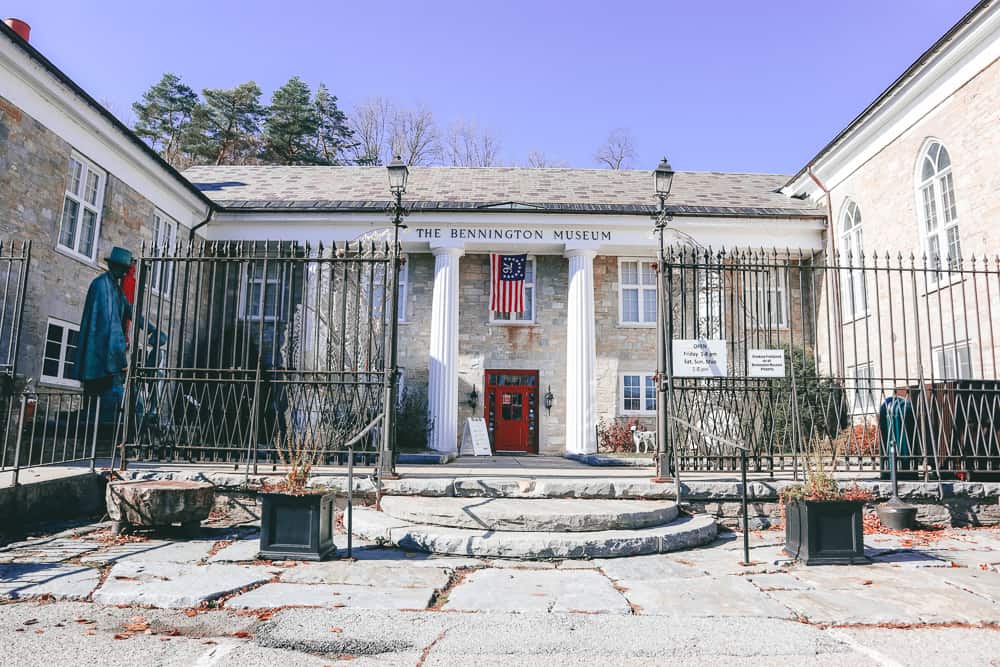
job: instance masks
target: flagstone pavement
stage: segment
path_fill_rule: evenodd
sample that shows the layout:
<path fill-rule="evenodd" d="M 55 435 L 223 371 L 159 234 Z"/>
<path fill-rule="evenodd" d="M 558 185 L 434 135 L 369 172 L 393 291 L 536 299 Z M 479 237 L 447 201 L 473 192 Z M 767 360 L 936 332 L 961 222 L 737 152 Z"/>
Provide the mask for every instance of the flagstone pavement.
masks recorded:
<path fill-rule="evenodd" d="M 16 650 L 31 632 L 15 636 L 3 630 L 38 618 L 42 607 L 65 605 L 78 618 L 87 618 L 100 609 L 131 608 L 136 613 L 108 625 L 107 632 L 138 639 L 165 633 L 146 626 L 140 634 L 129 630 L 129 620 L 177 609 L 187 618 L 215 614 L 245 629 L 226 632 L 278 651 L 307 640 L 301 635 L 289 638 L 280 619 L 294 619 L 307 627 L 316 614 L 329 613 L 343 631 L 322 638 L 329 651 L 305 650 L 310 656 L 338 651 L 346 655 L 405 656 L 416 640 L 399 638 L 435 616 L 453 623 L 463 614 L 544 616 L 547 629 L 571 621 L 587 625 L 602 616 L 609 623 L 631 623 L 637 628 L 657 617 L 669 627 L 684 623 L 755 623 L 823 629 L 836 647 L 871 657 L 859 643 L 867 633 L 894 627 L 982 631 L 989 644 L 1000 645 L 1000 529 L 953 529 L 930 533 L 866 535 L 866 549 L 871 565 L 806 567 L 790 561 L 782 551 L 783 533 L 771 531 L 751 533 L 751 563 L 743 564 L 741 535 L 726 533 L 707 547 L 669 554 L 588 561 L 513 561 L 407 553 L 354 539 L 353 558 L 346 558 L 346 535 L 337 535 L 338 555 L 323 563 L 258 561 L 256 525 L 229 525 L 223 520 L 206 526 L 193 539 L 163 533 L 113 538 L 106 524 L 95 523 L 51 530 L 0 547 L 0 636 Z M 375 612 L 398 618 L 394 632 L 375 638 L 365 636 Z M 94 629 L 91 624 L 79 623 L 80 632 Z M 963 655 L 977 665 L 976 652 Z M 928 654 L 914 656 L 918 665 Z"/>

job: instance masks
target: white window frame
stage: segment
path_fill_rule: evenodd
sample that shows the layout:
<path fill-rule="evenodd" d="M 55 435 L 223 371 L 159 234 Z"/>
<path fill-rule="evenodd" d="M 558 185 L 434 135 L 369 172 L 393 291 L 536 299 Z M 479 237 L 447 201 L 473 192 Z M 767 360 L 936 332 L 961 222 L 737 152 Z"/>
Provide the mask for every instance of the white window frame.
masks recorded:
<path fill-rule="evenodd" d="M 286 304 L 286 294 L 289 282 L 288 269 L 288 263 L 275 259 L 262 259 L 250 260 L 244 264 L 241 271 L 240 295 L 238 308 L 239 318 L 244 321 L 256 321 L 273 322 L 282 320 Z M 249 300 L 251 282 L 262 284 L 264 299 L 262 306 L 266 308 L 266 286 L 271 283 L 278 284 L 275 305 L 276 312 L 272 315 L 267 315 L 266 313 L 252 314 L 248 311 L 250 305 Z M 279 274 L 275 278 L 264 275 L 258 278 L 249 272 L 259 266 L 264 272 L 277 265 Z"/>
<path fill-rule="evenodd" d="M 936 284 L 953 280 L 951 272 L 959 268 L 958 262 L 961 256 L 961 241 L 958 209 L 956 200 L 952 164 L 949 152 L 942 142 L 932 139 L 927 141 L 918 158 L 915 177 L 916 187 L 916 203 L 921 244 L 927 256 L 928 266 L 940 270 L 929 274 L 929 280 Z M 957 240 L 958 257 L 951 257 L 949 237 L 953 233 Z M 935 172 L 925 179 L 923 173 L 924 166 L 929 160 Z M 949 161 L 946 167 L 939 167 L 942 150 Z M 930 154 L 936 146 L 938 150 L 933 159 Z M 932 218 L 934 229 L 928 229 Z"/>
<path fill-rule="evenodd" d="M 153 235 L 151 254 L 157 256 L 166 248 L 167 257 L 172 257 L 175 251 L 178 231 L 178 223 L 156 208 L 153 213 L 152 228 Z M 173 260 L 155 262 L 150 280 L 151 291 L 155 294 L 163 296 L 169 296 L 171 292 L 173 273 Z"/>
<path fill-rule="evenodd" d="M 862 262 L 863 248 L 863 221 L 859 205 L 853 200 L 849 199 L 844 205 L 840 218 L 841 292 L 842 313 L 845 319 L 852 320 L 868 316 L 869 310 L 866 280 Z"/>
<path fill-rule="evenodd" d="M 99 247 L 103 208 L 107 178 L 106 172 L 73 150 L 67 162 L 68 170 L 57 232 L 56 247 L 60 251 L 90 263 L 95 263 Z M 95 217 L 92 247 L 90 255 L 80 251 L 84 213 L 91 212 Z M 63 232 L 68 200 L 74 202 L 77 208 L 72 222 L 73 228 L 73 243 L 69 244 L 63 242 Z M 88 201 L 87 190 L 91 175 L 96 176 L 97 180 L 94 189 L 94 202 Z M 79 174 L 76 173 L 76 166 L 79 166 Z"/>
<path fill-rule="evenodd" d="M 407 310 L 408 274 L 409 263 L 406 255 L 401 255 L 401 259 L 398 288 L 398 297 L 399 309 L 397 315 L 397 322 L 406 323 Z M 382 285 L 382 270 L 373 269 L 374 273 L 373 280 L 373 292 L 371 302 L 372 317 L 381 318 L 381 310 L 378 304 L 384 304 L 383 308 L 389 308 L 390 304 L 386 300 L 386 295 Z M 391 273 L 391 263 L 385 271 Z"/>
<path fill-rule="evenodd" d="M 525 294 L 525 300 L 530 301 L 531 311 L 520 316 L 514 313 L 498 313 L 490 308 L 493 301 L 493 284 L 492 275 L 490 279 L 490 292 L 487 306 L 489 310 L 489 324 L 502 325 L 525 325 L 534 324 L 537 311 L 537 291 L 536 287 L 538 280 L 536 256 L 529 255 L 526 262 L 530 267 L 531 281 L 527 280 L 529 270 L 526 266 L 526 278 L 524 282 Z M 531 289 L 531 299 L 527 297 L 527 291 Z"/>
<path fill-rule="evenodd" d="M 654 270 L 652 283 L 644 282 L 643 266 L 652 266 L 656 261 L 652 258 L 618 257 L 618 318 L 619 326 L 632 327 L 654 327 L 656 323 L 655 309 L 651 319 L 647 318 L 645 310 L 646 299 L 650 298 L 656 306 L 656 276 Z M 638 320 L 625 320 L 624 313 L 624 295 L 626 290 L 637 290 Z M 637 282 L 627 284 L 624 279 L 623 265 L 627 263 L 636 263 L 636 272 Z"/>
<path fill-rule="evenodd" d="M 757 329 L 787 330 L 789 326 L 789 296 L 786 276 L 787 266 L 772 266 L 745 272 L 743 282 L 744 306 Z M 763 296 L 773 294 L 778 308 L 769 313 L 767 311 L 767 301 Z"/>
<path fill-rule="evenodd" d="M 46 322 L 44 342 L 42 348 L 42 364 L 39 378 L 42 383 L 74 388 L 81 387 L 79 380 L 72 379 L 64 377 L 68 354 L 68 343 L 69 331 L 75 331 L 79 335 L 80 325 L 57 318 L 49 317 Z M 62 327 L 63 333 L 60 343 L 60 356 L 58 360 L 58 376 L 45 375 L 45 363 L 48 358 L 46 354 L 49 341 L 49 328 L 53 325 Z"/>
<path fill-rule="evenodd" d="M 854 383 L 854 388 L 851 403 L 851 413 L 855 415 L 876 413 L 878 403 L 876 394 L 874 365 L 870 362 L 865 362 L 851 367 L 851 377 Z M 863 385 L 867 385 L 867 398 L 864 394 Z"/>
<path fill-rule="evenodd" d="M 962 341 L 933 347 L 933 368 L 936 380 L 950 380 L 971 379 L 973 372 L 973 366 L 972 349 L 969 341 Z M 967 372 L 963 374 L 963 367 L 959 357 L 959 351 L 966 351 L 968 361 Z M 953 365 L 954 373 L 949 375 L 947 367 L 949 361 Z"/>
<path fill-rule="evenodd" d="M 619 375 L 618 387 L 619 391 L 619 409 L 621 415 L 652 415 L 656 413 L 655 403 L 657 398 L 656 387 L 653 374 L 644 372 L 624 372 Z M 639 382 L 639 394 L 640 410 L 626 408 L 625 386 L 626 378 L 637 378 Z M 649 389 L 653 389 L 652 400 L 652 407 L 650 407 L 650 398 L 647 393 Z"/>

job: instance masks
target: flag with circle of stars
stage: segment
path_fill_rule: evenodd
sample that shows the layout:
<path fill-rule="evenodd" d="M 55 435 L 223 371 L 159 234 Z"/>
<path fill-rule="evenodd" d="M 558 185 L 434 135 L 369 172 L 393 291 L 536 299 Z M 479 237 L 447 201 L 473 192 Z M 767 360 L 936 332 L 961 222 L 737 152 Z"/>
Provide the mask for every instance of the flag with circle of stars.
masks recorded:
<path fill-rule="evenodd" d="M 494 312 L 503 313 L 516 313 L 523 312 L 525 301 L 524 292 L 527 258 L 527 254 L 509 255 L 491 254 L 491 275 L 492 291 L 491 308 Z"/>

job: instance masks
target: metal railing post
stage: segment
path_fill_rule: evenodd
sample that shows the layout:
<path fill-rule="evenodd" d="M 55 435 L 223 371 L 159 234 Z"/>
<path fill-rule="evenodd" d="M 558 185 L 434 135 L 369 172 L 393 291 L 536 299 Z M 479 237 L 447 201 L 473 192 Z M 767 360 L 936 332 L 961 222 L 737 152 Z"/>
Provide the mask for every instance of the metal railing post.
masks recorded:
<path fill-rule="evenodd" d="M 379 501 L 381 494 L 381 480 L 398 478 L 395 468 L 395 426 L 398 400 L 397 396 L 398 384 L 398 327 L 399 299 L 398 286 L 400 270 L 400 256 L 399 233 L 402 223 L 401 194 L 396 197 L 393 214 L 394 233 L 391 254 L 392 279 L 390 288 L 390 310 L 389 333 L 388 366 L 386 374 L 383 409 L 385 416 L 380 451 L 378 459 Z"/>
<path fill-rule="evenodd" d="M 27 408 L 27 394 L 22 392 L 21 399 L 19 416 L 17 422 L 17 433 L 14 456 L 14 466 L 12 476 L 12 482 L 11 486 L 17 486 L 19 482 L 20 458 L 22 439 L 25 426 L 24 422 Z"/>
<path fill-rule="evenodd" d="M 98 436 L 98 432 L 100 427 L 99 420 L 101 405 L 101 400 L 100 396 L 96 396 L 96 409 L 95 414 L 98 415 L 98 421 L 93 426 L 90 461 L 90 471 L 94 472 L 96 468 L 96 451 Z"/>

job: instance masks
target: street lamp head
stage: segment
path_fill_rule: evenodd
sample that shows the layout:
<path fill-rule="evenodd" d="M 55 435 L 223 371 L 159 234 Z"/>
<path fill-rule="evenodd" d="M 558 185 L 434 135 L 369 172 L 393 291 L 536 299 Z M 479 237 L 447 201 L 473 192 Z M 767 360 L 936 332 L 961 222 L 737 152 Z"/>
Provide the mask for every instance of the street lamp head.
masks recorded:
<path fill-rule="evenodd" d="M 387 166 L 389 185 L 390 192 L 395 195 L 400 195 L 405 192 L 408 173 L 408 169 L 405 163 L 401 159 L 397 154 Z"/>
<path fill-rule="evenodd" d="M 665 156 L 654 171 L 654 186 L 657 195 L 662 198 L 666 198 L 670 193 L 674 175 L 674 171 Z"/>

